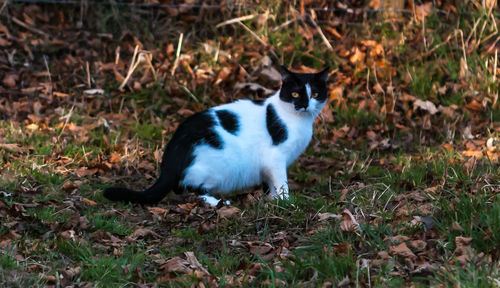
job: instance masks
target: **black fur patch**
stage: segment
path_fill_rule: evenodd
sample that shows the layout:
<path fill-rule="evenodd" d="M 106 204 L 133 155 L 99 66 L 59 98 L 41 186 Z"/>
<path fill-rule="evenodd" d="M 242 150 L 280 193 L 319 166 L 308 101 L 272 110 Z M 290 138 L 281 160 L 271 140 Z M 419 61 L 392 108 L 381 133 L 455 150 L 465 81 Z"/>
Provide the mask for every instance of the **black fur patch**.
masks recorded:
<path fill-rule="evenodd" d="M 255 100 L 251 100 L 255 105 L 262 106 L 264 104 L 265 100 L 257 99 L 253 99 Z"/>
<path fill-rule="evenodd" d="M 216 111 L 216 114 L 222 127 L 230 133 L 234 135 L 238 132 L 239 128 L 239 123 L 237 117 L 237 115 L 227 110 L 218 110 L 220 111 Z"/>
<path fill-rule="evenodd" d="M 215 133 L 214 127 L 217 123 L 209 111 L 204 111 L 195 114 L 187 118 L 178 128 L 165 148 L 160 170 L 160 175 L 157 181 L 149 188 L 143 191 L 136 191 L 125 188 L 113 187 L 107 188 L 104 192 L 104 196 L 110 200 L 119 201 L 148 204 L 154 204 L 159 202 L 168 193 L 173 190 L 176 193 L 182 193 L 185 187 L 180 187 L 180 183 L 184 176 L 186 168 L 190 166 L 194 158 L 193 152 L 196 146 L 205 143 L 216 149 L 223 149 L 223 143 L 219 136 Z"/>
<path fill-rule="evenodd" d="M 216 149 L 223 149 L 223 142 L 213 129 L 216 123 L 208 111 L 204 111 L 195 114 L 186 119 L 183 123 L 181 123 L 165 149 L 161 167 L 161 174 L 165 174 L 168 177 L 175 177 L 175 181 L 178 185 L 184 176 L 184 170 L 189 167 L 194 159 L 193 151 L 195 147 L 203 143 L 205 143 Z"/>
<path fill-rule="evenodd" d="M 277 114 L 275 109 L 273 105 L 269 104 L 266 111 L 266 121 L 267 129 L 272 139 L 274 145 L 278 145 L 283 142 L 287 139 L 287 129 L 285 125 L 281 120 Z"/>

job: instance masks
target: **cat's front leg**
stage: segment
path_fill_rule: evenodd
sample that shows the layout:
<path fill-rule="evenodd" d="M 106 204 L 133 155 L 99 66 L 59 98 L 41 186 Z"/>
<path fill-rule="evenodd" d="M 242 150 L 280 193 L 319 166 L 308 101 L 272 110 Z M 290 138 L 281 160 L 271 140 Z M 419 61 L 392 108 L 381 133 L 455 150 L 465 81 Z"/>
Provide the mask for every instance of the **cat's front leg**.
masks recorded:
<path fill-rule="evenodd" d="M 270 197 L 273 199 L 280 199 L 285 200 L 289 198 L 289 189 L 288 185 L 287 180 L 286 168 L 271 167 L 273 168 L 266 169 L 267 183 L 269 187 L 270 191 Z"/>

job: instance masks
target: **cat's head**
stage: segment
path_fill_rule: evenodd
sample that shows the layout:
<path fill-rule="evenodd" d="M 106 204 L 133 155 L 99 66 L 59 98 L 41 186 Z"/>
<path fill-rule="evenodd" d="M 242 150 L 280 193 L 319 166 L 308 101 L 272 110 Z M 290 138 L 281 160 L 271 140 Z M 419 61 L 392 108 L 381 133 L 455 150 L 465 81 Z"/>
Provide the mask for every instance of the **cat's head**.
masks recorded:
<path fill-rule="evenodd" d="M 283 66 L 281 67 L 282 83 L 279 96 L 282 101 L 291 104 L 290 106 L 298 113 L 308 113 L 316 115 L 320 112 L 327 99 L 327 90 L 326 83 L 328 76 L 329 68 L 326 68 L 320 72 L 316 73 L 297 73 L 290 71 Z"/>

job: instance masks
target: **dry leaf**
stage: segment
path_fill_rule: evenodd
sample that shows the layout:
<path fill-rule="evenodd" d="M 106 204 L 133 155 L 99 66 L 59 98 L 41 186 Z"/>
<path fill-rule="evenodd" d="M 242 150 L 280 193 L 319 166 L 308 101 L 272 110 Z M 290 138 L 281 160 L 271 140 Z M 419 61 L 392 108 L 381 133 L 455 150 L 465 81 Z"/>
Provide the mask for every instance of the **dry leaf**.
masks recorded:
<path fill-rule="evenodd" d="M 272 245 L 268 243 L 257 241 L 250 241 L 248 243 L 251 255 L 252 254 L 257 255 L 261 257 L 266 261 L 269 261 L 273 259 L 276 251 Z"/>
<path fill-rule="evenodd" d="M 152 230 L 147 228 L 138 228 L 129 236 L 127 237 L 131 240 L 136 240 L 141 237 L 142 238 L 146 238 L 149 236 L 150 236 L 157 239 L 162 237 Z"/>
<path fill-rule="evenodd" d="M 147 207 L 148 211 L 153 214 L 157 216 L 166 216 L 169 211 L 170 210 L 162 208 L 160 207 Z"/>
<path fill-rule="evenodd" d="M 16 86 L 16 82 L 19 78 L 17 74 L 8 74 L 4 77 L 3 82 L 3 83 L 6 87 L 10 88 L 14 88 Z"/>
<path fill-rule="evenodd" d="M 97 202 L 94 201 L 86 198 L 82 198 L 82 202 L 83 202 L 88 205 L 91 206 L 97 206 Z"/>
<path fill-rule="evenodd" d="M 119 153 L 115 152 L 113 152 L 110 157 L 109 160 L 110 163 L 117 163 L 121 161 L 121 157 Z"/>
<path fill-rule="evenodd" d="M 219 218 L 229 218 L 231 217 L 240 215 L 241 211 L 239 208 L 231 206 L 224 206 L 222 207 L 216 211 Z"/>
<path fill-rule="evenodd" d="M 417 257 L 407 246 L 404 242 L 400 244 L 399 245 L 390 247 L 390 253 L 394 255 L 398 255 L 402 256 L 406 258 L 416 259 Z"/>
<path fill-rule="evenodd" d="M 483 107 L 482 107 L 481 103 L 477 102 L 479 101 L 473 100 L 466 105 L 464 106 L 468 109 L 474 111 L 481 111 Z"/>
<path fill-rule="evenodd" d="M 360 229 L 359 224 L 356 220 L 354 216 L 352 214 L 348 209 L 344 209 L 342 213 L 343 219 L 343 220 L 340 225 L 341 230 L 344 231 L 359 231 Z"/>
<path fill-rule="evenodd" d="M 0 143 L 0 148 L 14 152 L 26 152 L 27 150 L 27 149 L 18 144 L 14 143 Z"/>
<path fill-rule="evenodd" d="M 439 110 L 436 108 L 435 104 L 428 100 L 424 101 L 420 100 L 421 99 L 416 99 L 413 104 L 414 104 L 414 109 L 419 108 L 428 112 L 432 115 L 436 114 Z"/>

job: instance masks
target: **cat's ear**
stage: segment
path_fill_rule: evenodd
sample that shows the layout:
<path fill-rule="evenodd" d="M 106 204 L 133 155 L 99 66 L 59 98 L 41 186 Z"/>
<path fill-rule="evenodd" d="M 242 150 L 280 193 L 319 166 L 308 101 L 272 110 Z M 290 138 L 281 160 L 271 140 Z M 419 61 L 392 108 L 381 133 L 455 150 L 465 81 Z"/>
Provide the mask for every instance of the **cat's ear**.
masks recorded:
<path fill-rule="evenodd" d="M 290 78 L 293 74 L 293 72 L 289 71 L 286 67 L 282 65 L 281 67 L 280 65 L 280 72 L 282 79 L 282 81 L 286 81 L 286 80 L 290 79 Z"/>
<path fill-rule="evenodd" d="M 329 67 L 327 67 L 321 71 L 317 73 L 316 73 L 315 77 L 320 80 L 324 82 L 326 82 L 328 78 L 329 71 Z"/>

